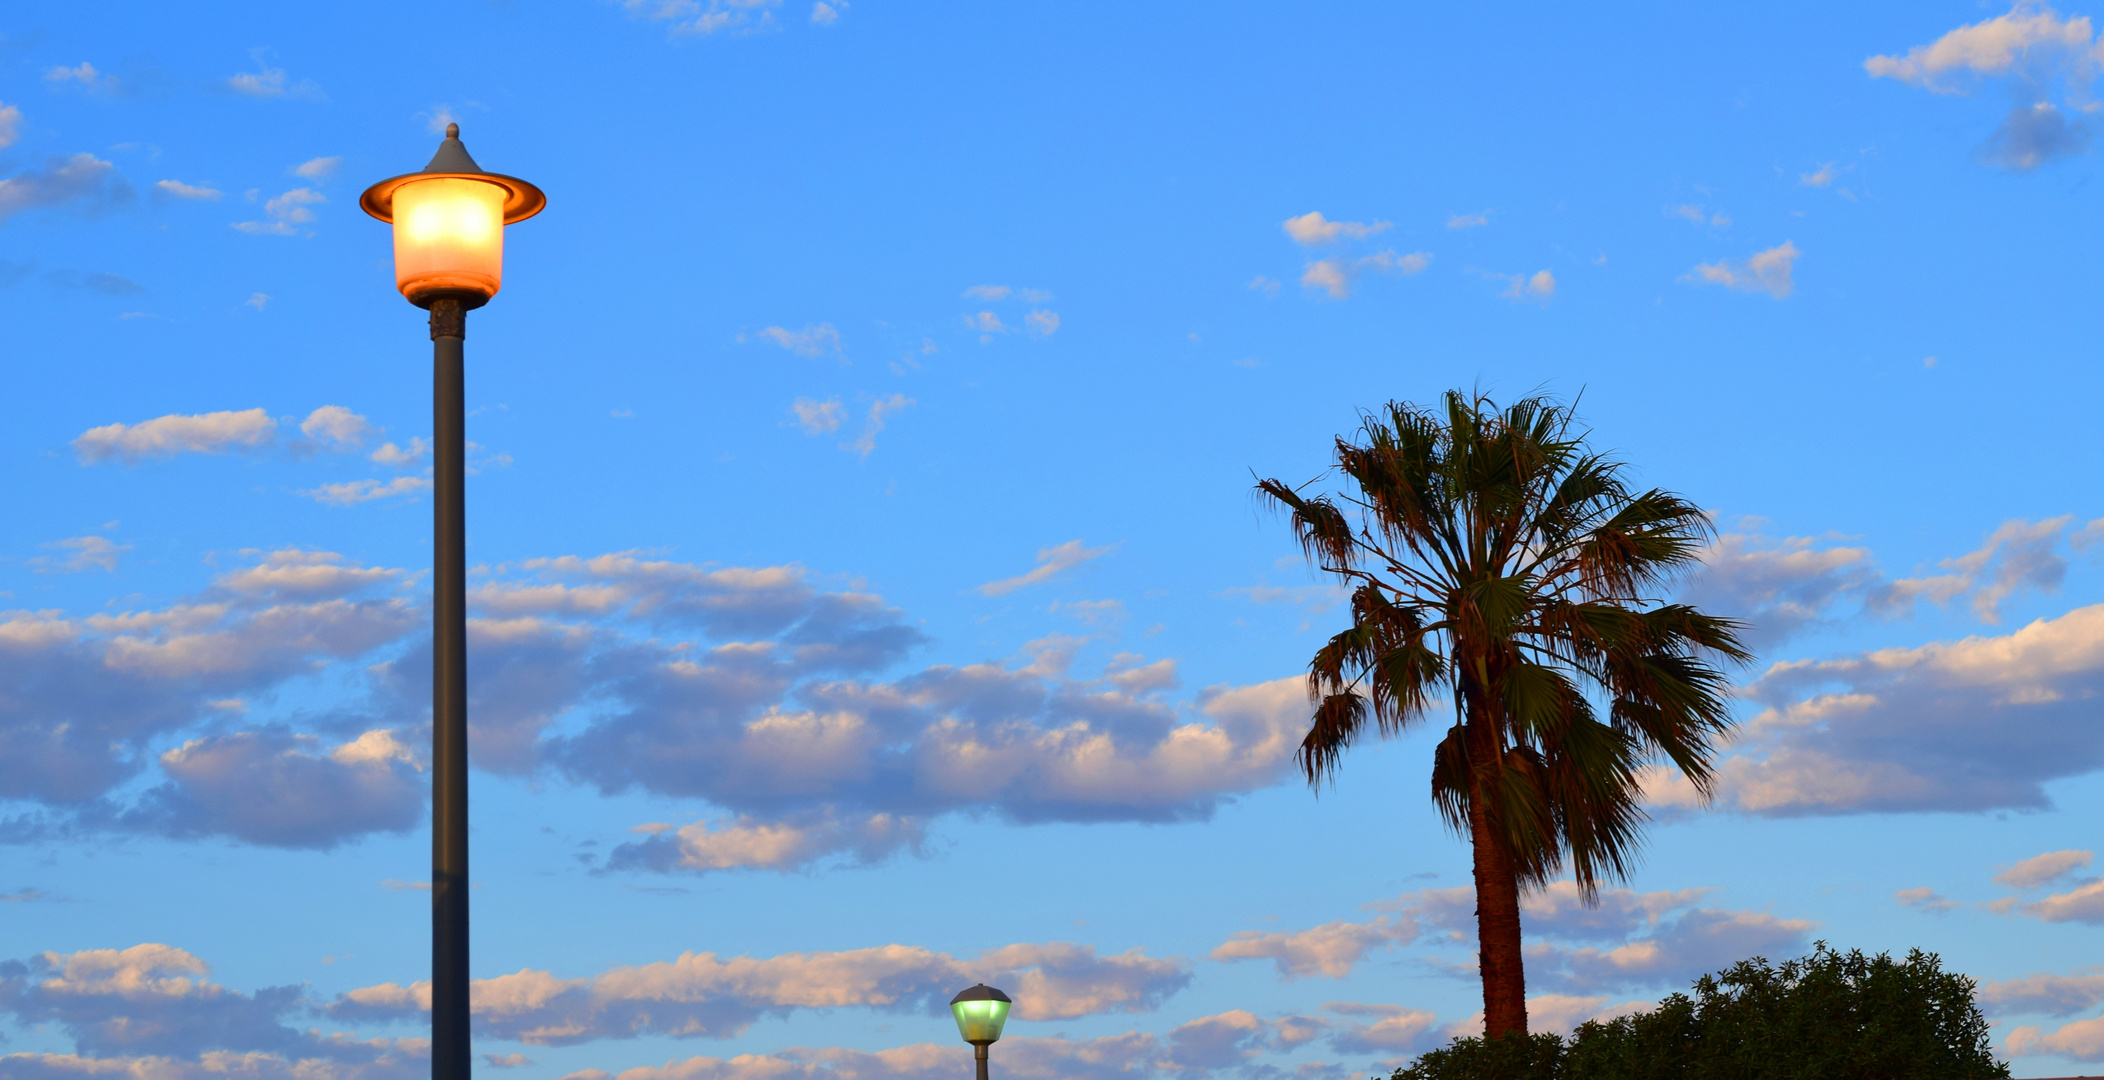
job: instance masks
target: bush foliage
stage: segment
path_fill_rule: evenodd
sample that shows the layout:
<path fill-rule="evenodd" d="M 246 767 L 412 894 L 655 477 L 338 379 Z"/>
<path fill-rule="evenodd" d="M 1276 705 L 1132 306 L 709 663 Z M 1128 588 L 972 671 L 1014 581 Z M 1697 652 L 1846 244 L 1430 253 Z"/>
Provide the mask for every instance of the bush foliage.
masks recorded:
<path fill-rule="evenodd" d="M 1580 1026 L 1567 1040 L 1553 1034 L 1508 1035 L 1495 1041 L 1467 1037 L 1426 1053 L 1388 1080 L 1926 1080 L 1980 1080 L 2009 1077 L 2008 1066 L 1993 1059 L 1986 1020 L 1973 1000 L 1974 980 L 1941 970 L 1939 957 L 1914 949 L 1902 963 L 1885 954 L 1867 958 L 1859 949 L 1839 954 L 1820 941 L 1811 955 L 1775 965 L 1757 957 L 1696 981 L 1691 995 L 1672 993 L 1652 1011 Z"/>

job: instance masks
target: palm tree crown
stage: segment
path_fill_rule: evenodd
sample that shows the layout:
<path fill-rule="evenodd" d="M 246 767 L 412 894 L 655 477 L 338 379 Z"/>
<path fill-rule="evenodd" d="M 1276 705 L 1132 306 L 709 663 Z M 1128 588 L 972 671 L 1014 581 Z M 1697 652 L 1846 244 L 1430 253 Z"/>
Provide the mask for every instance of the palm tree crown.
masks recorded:
<path fill-rule="evenodd" d="M 1311 494 L 1273 479 L 1259 482 L 1260 494 L 1290 512 L 1292 527 L 1309 561 L 1350 588 L 1351 624 L 1314 654 L 1307 677 L 1314 715 L 1297 757 L 1311 785 L 1335 777 L 1343 752 L 1370 729 L 1392 736 L 1423 722 L 1442 697 L 1454 708 L 1454 721 L 1434 753 L 1431 796 L 1445 822 L 1473 842 L 1487 1035 L 1526 1030 L 1518 897 L 1566 868 L 1589 900 L 1603 878 L 1625 879 L 1641 837 L 1641 768 L 1664 758 L 1708 797 L 1716 741 L 1730 729 L 1729 679 L 1714 661 L 1749 662 L 1736 622 L 1658 599 L 1675 578 L 1697 566 L 1711 529 L 1706 514 L 1676 494 L 1627 486 L 1622 464 L 1588 449 L 1569 408 L 1535 395 L 1501 410 L 1486 398 L 1453 391 L 1436 411 L 1398 402 L 1364 418 L 1357 442 L 1337 439 L 1334 471 L 1350 482 L 1344 492 Z"/>

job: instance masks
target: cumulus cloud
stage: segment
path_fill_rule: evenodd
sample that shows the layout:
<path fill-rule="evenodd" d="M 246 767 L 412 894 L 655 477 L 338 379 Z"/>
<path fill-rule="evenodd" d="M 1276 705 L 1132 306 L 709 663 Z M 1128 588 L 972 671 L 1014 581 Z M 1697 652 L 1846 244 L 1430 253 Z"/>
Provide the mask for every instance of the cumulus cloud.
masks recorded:
<path fill-rule="evenodd" d="M 251 53 L 258 66 L 258 71 L 238 73 L 228 78 L 224 84 L 228 89 L 245 96 L 261 98 L 315 98 L 320 96 L 320 88 L 310 80 L 290 81 L 284 68 L 269 67 L 264 61 L 267 50 L 257 49 Z"/>
<path fill-rule="evenodd" d="M 171 178 L 155 182 L 155 190 L 166 196 L 179 199 L 195 201 L 209 201 L 218 199 L 223 193 L 219 190 L 203 185 L 192 185 Z"/>
<path fill-rule="evenodd" d="M 2085 1011 L 2104 1002 L 2104 969 L 2093 968 L 2086 971 L 2067 976 L 2039 973 L 2013 979 L 1985 982 L 1977 991 L 1977 998 L 1991 1015 L 2037 1015 L 2066 1016 Z"/>
<path fill-rule="evenodd" d="M 1210 953 L 1211 960 L 1271 959 L 1280 977 L 1290 979 L 1319 975 L 1340 979 L 1349 975 L 1354 966 L 1375 950 L 1408 944 L 1418 936 L 1417 920 L 1406 916 L 1380 916 L 1368 922 L 1357 923 L 1341 920 L 1294 933 L 1239 931 Z"/>
<path fill-rule="evenodd" d="M 842 855 L 861 865 L 877 864 L 902 849 L 919 850 L 925 839 L 925 820 L 886 813 L 867 814 L 845 820 L 829 811 L 790 820 L 757 820 L 747 815 L 711 825 L 699 822 L 615 848 L 608 856 L 607 870 L 643 869 L 659 872 L 682 871 L 700 873 L 730 869 L 800 870 L 827 857 Z"/>
<path fill-rule="evenodd" d="M 826 355 L 841 355 L 842 336 L 829 322 L 792 331 L 779 326 L 769 326 L 752 336 L 776 345 L 798 356 L 814 358 Z"/>
<path fill-rule="evenodd" d="M 1867 548 L 1839 545 L 1816 537 L 1771 537 L 1755 532 L 1722 532 L 1702 555 L 1702 568 L 1683 588 L 1679 600 L 1712 612 L 1738 618 L 1749 624 L 1745 638 L 1757 651 L 1829 622 L 1828 613 L 1847 596 L 1860 599 L 1882 580 Z"/>
<path fill-rule="evenodd" d="M 2104 1061 L 2104 1016 L 2070 1023 L 2049 1032 L 2039 1026 L 2020 1026 L 2012 1029 L 2004 1041 L 2004 1051 L 2013 1057 L 2036 1055 L 2057 1055 L 2087 1062 Z"/>
<path fill-rule="evenodd" d="M 623 0 L 623 4 L 633 15 L 668 22 L 673 36 L 706 36 L 722 32 L 745 33 L 763 31 L 776 26 L 771 8 L 778 5 L 781 0 Z M 831 7 L 837 11 L 848 6 L 839 0 L 833 0 Z"/>
<path fill-rule="evenodd" d="M 1700 284 L 1714 284 L 1740 291 L 1764 292 L 1776 299 L 1788 298 L 1794 289 L 1793 268 L 1801 253 L 1791 241 L 1756 253 L 1745 261 L 1723 261 L 1699 264 L 1682 279 Z"/>
<path fill-rule="evenodd" d="M 294 174 L 306 179 L 317 181 L 325 181 L 335 173 L 342 161 L 342 156 L 318 156 L 302 163 L 291 170 Z"/>
<path fill-rule="evenodd" d="M 379 430 L 364 417 L 343 406 L 325 405 L 312 411 L 298 426 L 303 436 L 323 448 L 349 450 L 361 448 L 367 438 L 377 434 Z"/>
<path fill-rule="evenodd" d="M 1430 1039 L 1436 1019 L 1433 1013 L 1397 1005 L 1332 1002 L 1324 1005 L 1324 1010 L 1337 1015 L 1364 1019 L 1331 1036 L 1331 1044 L 1339 1053 L 1400 1055 L 1428 1049 L 1437 1039 Z"/>
<path fill-rule="evenodd" d="M 791 412 L 799 428 L 807 435 L 826 435 L 837 430 L 845 418 L 845 409 L 837 397 L 821 402 L 814 399 L 798 397 L 792 404 Z"/>
<path fill-rule="evenodd" d="M 1049 336 L 1059 329 L 1061 320 L 1057 312 L 1041 309 L 1034 309 L 1026 314 L 1024 321 L 1026 329 L 1029 333 L 1039 336 Z"/>
<path fill-rule="evenodd" d="M 478 1036 L 540 1045 L 568 1045 L 598 1040 L 660 1036 L 727 1039 L 739 1036 L 760 1018 L 786 1016 L 800 1010 L 863 1007 L 885 1012 L 930 1013 L 942 1008 L 957 986 L 983 981 L 1006 987 L 1016 999 L 1017 1019 L 1060 1020 L 1116 1012 L 1150 1012 L 1190 982 L 1189 968 L 1180 960 L 1150 957 L 1137 950 L 1101 957 L 1089 946 L 1056 943 L 1007 945 L 965 960 L 916 946 L 894 945 L 835 952 L 791 953 L 763 958 L 688 952 L 670 961 L 614 968 L 597 975 L 569 978 L 531 969 L 471 983 L 471 1008 Z M 328 1015 L 344 1022 L 419 1021 L 429 1010 L 430 984 L 381 983 L 343 993 L 325 1008 Z"/>
<path fill-rule="evenodd" d="M 334 483 L 326 483 L 299 493 L 328 505 L 347 506 L 378 500 L 418 495 L 430 490 L 432 486 L 431 478 L 421 476 L 402 476 L 390 480 L 368 479 Z"/>
<path fill-rule="evenodd" d="M 116 460 L 131 464 L 153 458 L 166 458 L 185 452 L 215 454 L 236 450 L 256 450 L 270 445 L 276 437 L 277 424 L 263 408 L 235 411 L 223 411 L 193 415 L 171 414 L 132 425 L 114 423 L 89 429 L 71 444 L 83 465 Z"/>
<path fill-rule="evenodd" d="M 392 730 L 373 730 L 323 752 L 318 737 L 280 732 L 246 732 L 193 739 L 160 755 L 159 763 L 169 782 L 148 791 L 125 819 L 129 825 L 172 837 L 225 836 L 260 846 L 323 849 L 372 833 L 408 831 L 421 820 L 425 796 L 417 758 Z"/>
<path fill-rule="evenodd" d="M 156 742 L 219 714 L 225 700 L 263 692 L 326 663 L 356 659 L 400 639 L 419 624 L 413 606 L 395 597 L 317 596 L 251 576 L 259 567 L 230 571 L 214 589 L 160 609 L 111 612 L 71 620 L 55 612 L 0 612 L 0 680 L 13 689 L 0 703 L 0 800 L 21 800 L 125 829 L 214 831 L 167 814 L 115 819 L 106 800 L 115 787 L 152 767 L 172 764 L 154 752 Z M 364 767 L 352 749 L 331 758 L 337 765 Z M 174 763 L 206 769 L 210 762 L 180 754 Z M 359 830 L 346 820 L 346 835 Z M 194 770 L 200 784 L 211 778 Z"/>
<path fill-rule="evenodd" d="M 2069 849 L 2045 853 L 2018 861 L 1995 875 L 1993 881 L 2013 888 L 2024 889 L 2038 887 L 2062 878 L 2077 869 L 2089 866 L 2093 859 L 2093 851 Z"/>
<path fill-rule="evenodd" d="M 1901 906 L 1926 911 L 1937 915 L 1963 906 L 1957 902 L 1949 900 L 1927 886 L 1899 890 L 1894 893 L 1894 898 Z"/>
<path fill-rule="evenodd" d="M 1459 214 L 1450 216 L 1445 226 L 1452 229 L 1464 229 L 1480 227 L 1488 224 L 1487 212 L 1483 213 Z"/>
<path fill-rule="evenodd" d="M 2065 18 L 2048 6 L 2020 3 L 2006 14 L 1954 29 L 1928 45 L 1916 46 L 1901 54 L 1871 56 L 1863 64 L 1871 77 L 1891 79 L 1939 93 L 1964 93 L 1989 80 L 2000 80 L 2020 99 L 1976 154 L 1981 162 L 2021 173 L 2087 150 L 2095 134 L 2085 115 L 2091 106 L 2089 89 L 2099 69 L 2099 49 L 2088 17 Z"/>
<path fill-rule="evenodd" d="M 1920 597 L 1941 603 L 1969 594 L 1975 615 L 1985 623 L 1999 623 L 1999 605 L 2022 589 L 2055 592 L 2066 576 L 2067 560 L 2055 550 L 2067 538 L 2074 519 L 2073 514 L 2037 522 L 2015 519 L 2004 522 L 1974 551 L 1939 563 L 1945 573 L 1896 580 L 1878 589 L 1871 599 L 1872 605 L 1888 614 L 1906 613 Z M 2073 537 L 2078 546 L 2089 542 L 2087 531 Z"/>
<path fill-rule="evenodd" d="M 310 188 L 302 187 L 289 190 L 266 201 L 264 205 L 265 219 L 232 223 L 232 228 L 253 235 L 271 235 L 290 236 L 299 234 L 298 226 L 313 222 L 316 218 L 310 207 L 327 202 L 326 196 Z"/>
<path fill-rule="evenodd" d="M 1958 811 L 2049 806 L 2045 783 L 2104 767 L 2104 735 L 2095 726 L 2089 702 L 2104 689 L 2104 606 L 2089 606 L 2005 634 L 1878 650 L 1826 661 L 1777 662 L 1747 688 L 1747 696 L 1762 707 L 1717 773 L 1718 800 L 1730 809 L 1770 816 L 1868 812 Z M 1686 783 L 1663 771 L 1651 777 L 1650 796 L 1662 808 L 1694 804 Z"/>
<path fill-rule="evenodd" d="M 1428 267 L 1431 257 L 1428 253 L 1418 252 L 1400 255 L 1392 251 L 1383 251 L 1357 259 L 1333 258 L 1311 261 L 1304 266 L 1300 282 L 1304 288 L 1323 290 L 1330 298 L 1341 300 L 1349 297 L 1358 278 L 1369 272 L 1395 273 L 1412 276 Z"/>
<path fill-rule="evenodd" d="M 72 205 L 85 212 L 94 213 L 120 205 L 134 198 L 131 186 L 115 173 L 115 165 L 86 153 L 80 153 L 64 158 L 51 158 L 40 168 L 28 168 L 0 181 L 0 221 L 27 210 Z M 12 135 L 20 114 L 11 108 L 0 113 L 0 131 Z"/>
<path fill-rule="evenodd" d="M 987 302 L 998 301 L 1007 298 L 1013 290 L 1007 285 L 976 285 L 966 289 L 963 294 L 964 298 Z"/>
<path fill-rule="evenodd" d="M 1335 243 L 1342 239 L 1364 239 L 1391 228 L 1390 222 L 1365 223 L 1346 221 L 1330 221 L 1319 212 L 1312 212 L 1288 219 L 1281 224 L 1287 235 L 1302 246 L 1313 247 Z"/>
<path fill-rule="evenodd" d="M 1077 539 L 1038 551 L 1037 557 L 1038 565 L 1024 574 L 983 584 L 976 589 L 983 596 L 1001 596 L 1022 588 L 1043 583 L 1081 564 L 1109 553 L 1115 549 L 1115 545 L 1088 549 L 1081 540 Z"/>
<path fill-rule="evenodd" d="M 113 572 L 117 569 L 121 554 L 132 549 L 132 545 L 120 545 L 105 537 L 91 535 L 60 540 L 44 546 L 60 549 L 68 553 L 62 557 L 39 557 L 29 560 L 29 564 L 39 573 L 67 573 L 95 569 Z"/>
<path fill-rule="evenodd" d="M 18 141 L 22 116 L 18 107 L 0 101 L 0 148 L 4 148 Z"/>
<path fill-rule="evenodd" d="M 728 1059 L 697 1057 L 613 1073 L 588 1068 L 563 1080 L 949 1080 L 961 1069 L 970 1069 L 969 1051 L 956 1044 L 923 1043 L 872 1052 L 857 1049 L 793 1047 L 765 1055 L 741 1055 Z M 1001 1073 L 1025 1080 L 1068 1080 L 1080 1076 L 1099 1080 L 1144 1080 L 1172 1072 L 1163 1044 L 1150 1034 L 1137 1032 L 1082 1040 L 1012 1036 L 1001 1040 Z"/>
<path fill-rule="evenodd" d="M 872 402 L 865 418 L 862 429 L 855 439 L 842 446 L 864 460 L 874 451 L 877 436 L 885 429 L 888 417 L 915 404 L 915 400 L 900 394 L 895 394 Z"/>
<path fill-rule="evenodd" d="M 1553 297 L 1557 284 L 1551 271 L 1544 269 L 1530 276 L 1522 274 L 1502 275 L 1509 283 L 1508 288 L 1500 293 L 1500 297 L 1515 301 L 1532 301 L 1545 302 Z"/>

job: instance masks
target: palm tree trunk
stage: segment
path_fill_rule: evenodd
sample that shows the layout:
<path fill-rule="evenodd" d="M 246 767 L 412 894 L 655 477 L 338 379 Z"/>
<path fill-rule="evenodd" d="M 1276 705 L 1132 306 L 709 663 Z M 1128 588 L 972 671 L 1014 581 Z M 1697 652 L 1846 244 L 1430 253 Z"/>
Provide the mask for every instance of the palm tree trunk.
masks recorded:
<path fill-rule="evenodd" d="M 1480 968 L 1484 1001 L 1485 1037 L 1492 1039 L 1510 1032 L 1527 1033 L 1527 1023 L 1517 868 L 1500 831 L 1491 821 L 1492 794 L 1480 784 L 1470 804 L 1469 819 L 1474 860 Z"/>

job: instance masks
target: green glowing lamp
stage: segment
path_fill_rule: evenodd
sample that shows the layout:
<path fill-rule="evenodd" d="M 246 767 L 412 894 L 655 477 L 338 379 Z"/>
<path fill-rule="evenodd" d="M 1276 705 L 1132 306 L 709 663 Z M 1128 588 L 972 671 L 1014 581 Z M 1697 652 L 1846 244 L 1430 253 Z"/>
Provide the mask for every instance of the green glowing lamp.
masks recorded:
<path fill-rule="evenodd" d="M 963 1040 L 976 1046 L 991 1044 L 1000 1038 L 1013 1001 L 1000 990 L 980 983 L 957 994 L 951 1001 L 951 1008 Z"/>

